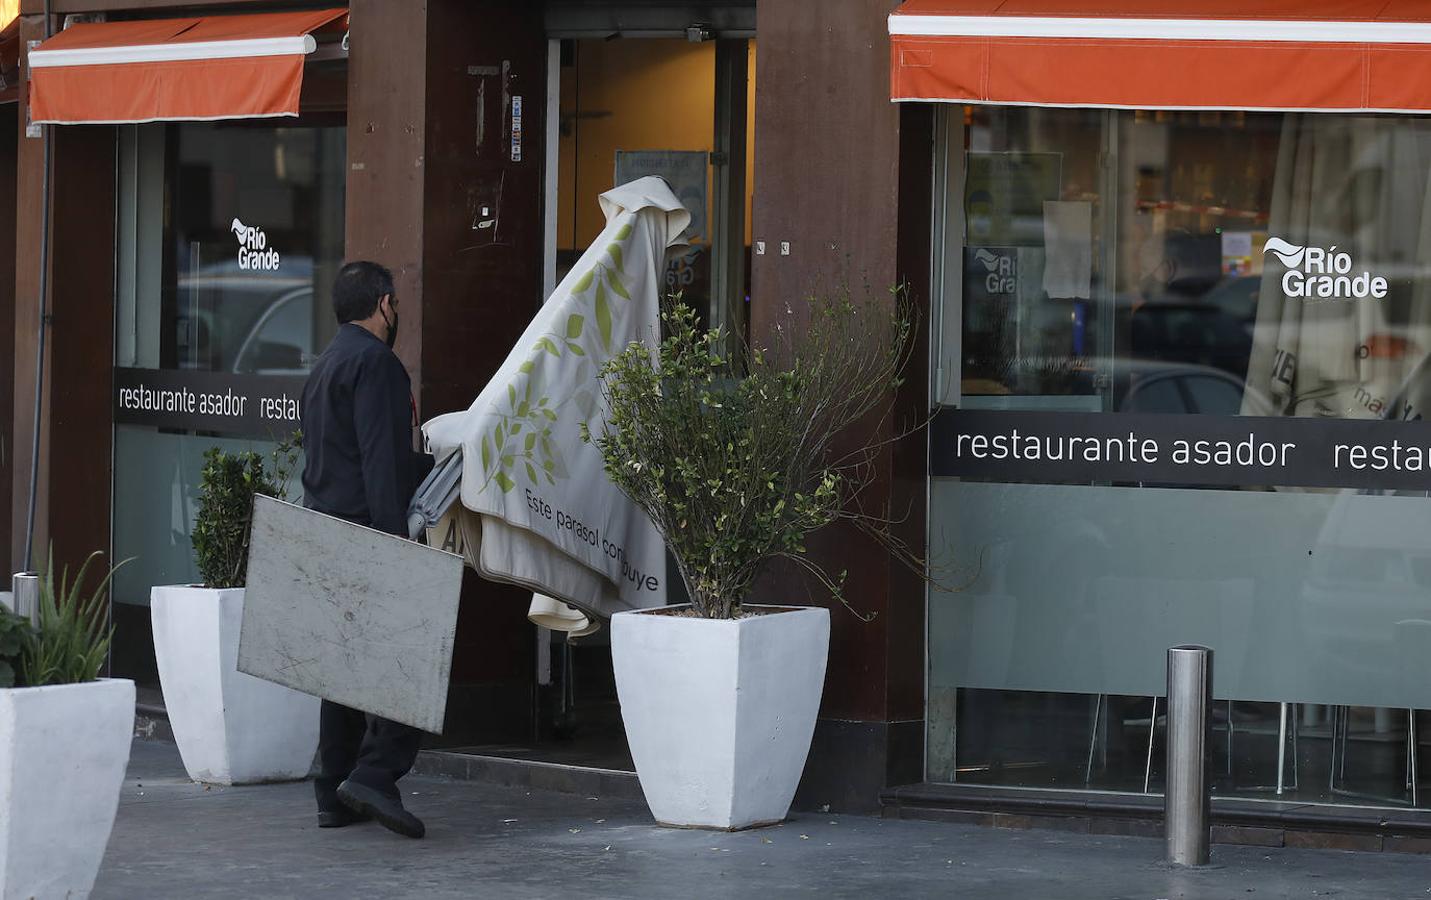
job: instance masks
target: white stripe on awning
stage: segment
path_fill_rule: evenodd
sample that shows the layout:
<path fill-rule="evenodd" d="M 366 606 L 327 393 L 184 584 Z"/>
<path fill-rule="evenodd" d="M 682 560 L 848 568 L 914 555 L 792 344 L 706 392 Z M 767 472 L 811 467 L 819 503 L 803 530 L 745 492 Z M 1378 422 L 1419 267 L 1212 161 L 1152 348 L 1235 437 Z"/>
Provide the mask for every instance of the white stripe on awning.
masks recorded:
<path fill-rule="evenodd" d="M 65 67 L 260 57 L 305 55 L 313 52 L 317 45 L 312 35 L 254 39 L 75 49 L 33 50 L 28 57 L 30 68 Z"/>
<path fill-rule="evenodd" d="M 1290 20 L 1056 17 L 908 15 L 890 15 L 888 28 L 891 35 L 1029 38 L 1146 39 L 1154 40 L 1393 44 L 1431 44 L 1431 23 L 1352 21 L 1294 21 Z"/>

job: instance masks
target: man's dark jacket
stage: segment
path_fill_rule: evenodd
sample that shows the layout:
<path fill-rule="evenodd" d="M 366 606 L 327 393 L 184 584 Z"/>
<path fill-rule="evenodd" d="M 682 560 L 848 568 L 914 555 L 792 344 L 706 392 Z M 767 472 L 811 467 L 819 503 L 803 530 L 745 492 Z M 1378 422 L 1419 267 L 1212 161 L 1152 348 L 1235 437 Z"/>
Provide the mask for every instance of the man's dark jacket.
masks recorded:
<path fill-rule="evenodd" d="M 361 326 L 349 323 L 340 326 L 337 336 L 315 363 L 304 388 L 302 412 L 305 460 L 303 479 L 306 507 L 395 535 L 407 536 L 406 513 L 410 499 L 432 465 L 432 458 L 413 451 L 414 408 L 409 377 L 398 358 L 386 344 Z"/>

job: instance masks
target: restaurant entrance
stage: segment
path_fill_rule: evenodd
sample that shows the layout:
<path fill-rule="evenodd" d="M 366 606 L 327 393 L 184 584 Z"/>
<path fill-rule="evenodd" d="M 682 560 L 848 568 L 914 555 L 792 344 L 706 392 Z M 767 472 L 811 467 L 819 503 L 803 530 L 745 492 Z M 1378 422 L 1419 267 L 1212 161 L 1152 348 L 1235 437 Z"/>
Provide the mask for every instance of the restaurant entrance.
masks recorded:
<path fill-rule="evenodd" d="M 567 15 L 555 7 L 548 15 L 549 48 L 548 143 L 546 187 L 546 291 L 548 296 L 605 225 L 597 197 L 615 186 L 648 175 L 662 176 L 692 213 L 689 251 L 669 264 L 664 289 L 694 305 L 703 319 L 744 337 L 749 291 L 749 199 L 753 183 L 754 42 L 751 29 L 721 29 L 696 22 L 672 37 L 671 23 L 687 19 L 651 13 L 640 29 L 630 23 L 618 34 L 595 28 L 585 14 Z M 607 628 L 564 609 L 561 615 L 533 616 L 537 624 L 536 725 L 530 742 L 460 748 L 465 752 L 626 771 L 633 769 L 619 714 Z M 679 577 L 670 570 L 668 603 L 681 603 Z"/>

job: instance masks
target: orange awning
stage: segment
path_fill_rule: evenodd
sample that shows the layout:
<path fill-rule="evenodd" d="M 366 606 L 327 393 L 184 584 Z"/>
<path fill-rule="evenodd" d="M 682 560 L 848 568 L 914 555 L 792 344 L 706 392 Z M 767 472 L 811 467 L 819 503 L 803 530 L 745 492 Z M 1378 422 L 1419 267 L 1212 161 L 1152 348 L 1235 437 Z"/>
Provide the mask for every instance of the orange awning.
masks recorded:
<path fill-rule="evenodd" d="M 1421 0 L 907 0 L 888 18 L 892 49 L 891 94 L 894 100 L 1021 105 L 1131 108 L 1418 112 L 1431 110 L 1431 4 Z"/>
<path fill-rule="evenodd" d="M 317 47 L 312 33 L 326 27 L 340 27 L 347 9 L 78 24 L 52 37 L 29 54 L 31 118 L 34 122 L 62 124 L 101 123 L 111 124 L 177 120 L 208 120 L 298 115 L 305 56 Z"/>

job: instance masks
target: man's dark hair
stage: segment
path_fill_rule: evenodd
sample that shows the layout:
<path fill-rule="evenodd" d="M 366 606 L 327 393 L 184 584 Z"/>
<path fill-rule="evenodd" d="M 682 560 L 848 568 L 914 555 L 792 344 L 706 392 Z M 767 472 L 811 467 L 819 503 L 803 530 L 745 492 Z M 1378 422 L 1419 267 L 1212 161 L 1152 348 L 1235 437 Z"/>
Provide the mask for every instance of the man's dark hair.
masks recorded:
<path fill-rule="evenodd" d="M 336 277 L 332 289 L 332 302 L 335 315 L 340 324 L 367 319 L 375 313 L 382 295 L 394 293 L 393 279 L 390 270 L 380 264 L 370 261 L 354 261 L 343 266 Z"/>

